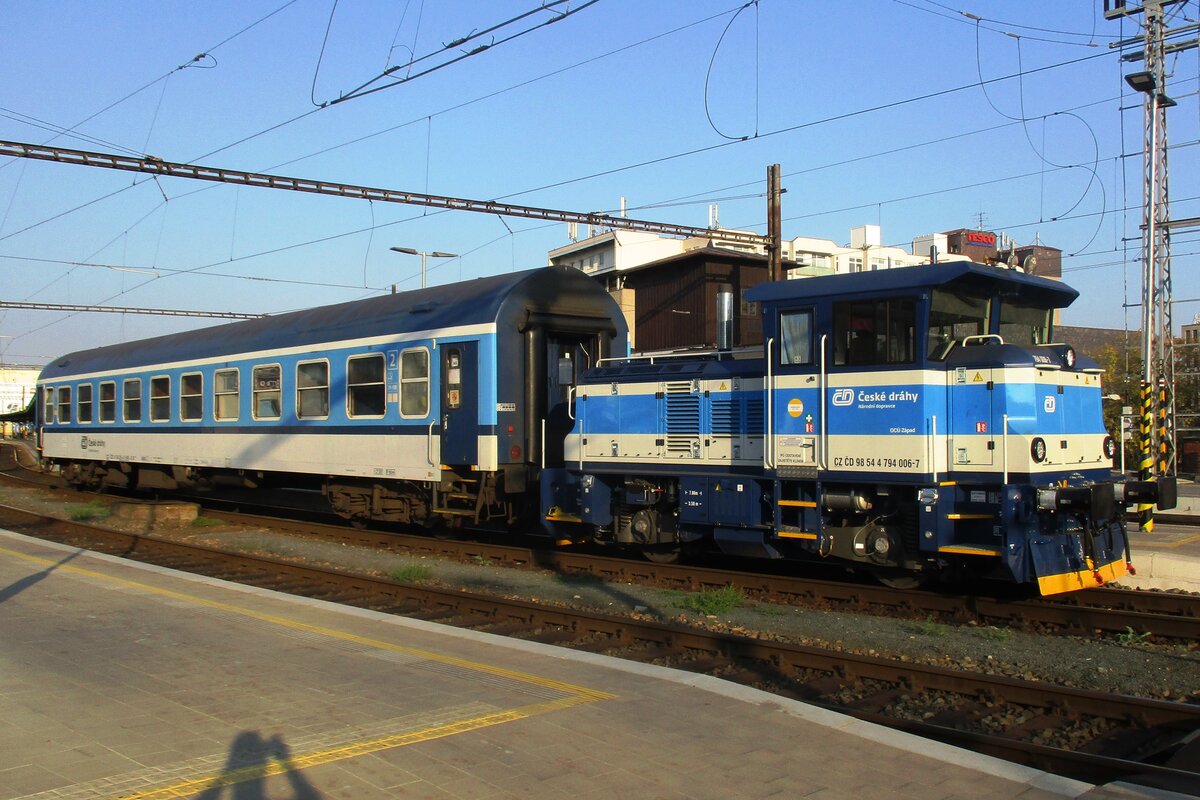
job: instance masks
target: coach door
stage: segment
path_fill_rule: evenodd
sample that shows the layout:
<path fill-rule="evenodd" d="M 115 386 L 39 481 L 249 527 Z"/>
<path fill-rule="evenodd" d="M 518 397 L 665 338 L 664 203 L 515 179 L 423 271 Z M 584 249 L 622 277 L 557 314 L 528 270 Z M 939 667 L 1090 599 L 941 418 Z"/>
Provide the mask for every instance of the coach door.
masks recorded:
<path fill-rule="evenodd" d="M 478 426 L 479 422 L 478 399 L 477 342 L 468 341 L 444 345 L 440 349 L 442 354 L 441 377 L 442 420 L 441 435 L 441 462 L 445 464 L 462 465 L 478 463 Z"/>
<path fill-rule="evenodd" d="M 545 409 L 544 465 L 549 467 L 561 466 L 563 462 L 565 436 L 575 427 L 572 404 L 573 392 L 581 372 L 591 366 L 588 337 L 575 334 L 547 333 L 547 360 L 545 366 Z"/>

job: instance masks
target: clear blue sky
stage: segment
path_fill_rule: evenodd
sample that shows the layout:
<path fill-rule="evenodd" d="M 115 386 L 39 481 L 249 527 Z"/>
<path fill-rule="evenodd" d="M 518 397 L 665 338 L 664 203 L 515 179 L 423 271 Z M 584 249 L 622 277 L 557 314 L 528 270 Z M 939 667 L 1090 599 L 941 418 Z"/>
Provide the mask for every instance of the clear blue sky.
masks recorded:
<path fill-rule="evenodd" d="M 784 233 L 845 241 L 856 224 L 880 224 L 887 243 L 907 245 L 915 235 L 977 225 L 1063 249 L 1065 279 L 1083 293 L 1063 319 L 1069 324 L 1138 328 L 1140 295 L 1141 111 L 1109 42 L 1138 32 L 1134 21 L 1105 21 L 1100 0 L 863 0 L 853 3 L 764 0 L 743 10 L 732 0 L 604 0 L 506 43 L 503 39 L 553 16 L 546 10 L 450 51 L 455 57 L 483 42 L 494 45 L 480 54 L 369 96 L 314 110 L 394 66 L 533 9 L 538 0 L 295 1 L 90 3 L 79 1 L 7 4 L 0 51 L 0 138 L 102 151 L 147 153 L 169 160 L 430 193 L 584 211 L 615 209 L 624 196 L 634 217 L 704 226 L 709 202 L 719 202 L 722 225 L 765 231 L 764 176 L 768 163 L 782 164 Z M 566 243 L 566 225 L 169 179 L 25 160 L 0 160 L 0 294 L 4 300 L 275 313 L 419 286 L 419 259 L 389 251 L 395 245 L 463 254 L 459 259 L 429 262 L 431 285 L 543 265 L 548 250 Z M 62 352 L 212 323 L 164 317 L 0 311 L 0 355 L 6 363 L 42 363 Z M 1194 50 L 1170 61 L 1171 193 L 1175 218 L 1200 215 L 1197 163 L 1199 60 Z M 1200 233 L 1175 236 L 1175 299 L 1200 298 Z M 1173 6 L 1175 26 L 1200 17 L 1200 3 Z M 1180 302 L 1174 319 L 1190 322 L 1200 303 Z M 410 72 L 446 61 L 438 54 Z"/>

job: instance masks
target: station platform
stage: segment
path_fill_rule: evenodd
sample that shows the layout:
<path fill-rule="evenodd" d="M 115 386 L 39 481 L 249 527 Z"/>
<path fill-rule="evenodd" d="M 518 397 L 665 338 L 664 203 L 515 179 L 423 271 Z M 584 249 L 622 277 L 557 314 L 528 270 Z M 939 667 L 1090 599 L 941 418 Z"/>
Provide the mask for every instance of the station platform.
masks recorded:
<path fill-rule="evenodd" d="M 304 599 L 117 559 L 0 531 L 0 752 L 0 800 L 215 798 L 552 798 L 872 798 L 1092 798 L 1173 797 L 1170 793 L 1122 785 L 1097 787 L 953 748 L 713 678 Z"/>

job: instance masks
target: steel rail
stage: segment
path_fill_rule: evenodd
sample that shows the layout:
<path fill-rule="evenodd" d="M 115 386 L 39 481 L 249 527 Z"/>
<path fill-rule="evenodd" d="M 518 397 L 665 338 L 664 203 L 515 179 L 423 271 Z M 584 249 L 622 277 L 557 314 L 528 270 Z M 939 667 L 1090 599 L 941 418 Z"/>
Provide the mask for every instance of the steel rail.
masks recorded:
<path fill-rule="evenodd" d="M 514 568 L 545 569 L 561 573 L 689 591 L 703 591 L 733 585 L 755 600 L 791 605 L 825 606 L 856 611 L 923 618 L 931 614 L 947 620 L 1022 627 L 1033 625 L 1053 626 L 1077 634 L 1133 632 L 1184 641 L 1200 641 L 1200 595 L 1107 588 L 1086 590 L 1052 598 L 1018 599 L 991 596 L 935 593 L 923 590 L 899 590 L 870 583 L 733 570 L 690 564 L 659 564 L 636 558 L 605 555 L 586 548 L 569 550 L 513 545 L 483 540 L 442 540 L 427 535 L 352 529 L 346 526 L 278 516 L 289 509 L 271 509 L 272 515 L 221 510 L 221 506 L 243 507 L 247 504 L 205 496 L 190 498 L 206 506 L 206 513 L 234 524 L 265 527 L 286 533 L 374 548 L 383 548 L 463 561 L 482 559 Z"/>
<path fill-rule="evenodd" d="M 980 595 L 940 594 L 919 590 L 899 590 L 872 584 L 730 570 L 691 565 L 656 564 L 639 559 L 475 541 L 438 540 L 426 535 L 351 530 L 338 525 L 211 509 L 205 512 L 235 524 L 267 526 L 299 535 L 329 538 L 366 547 L 398 548 L 427 555 L 467 560 L 482 558 L 512 567 L 547 569 L 565 574 L 587 575 L 607 580 L 695 591 L 721 588 L 732 584 L 754 599 L 789 604 L 823 604 L 859 610 L 874 608 L 921 618 L 931 613 L 958 620 L 971 619 L 991 624 L 1015 625 L 1044 624 L 1079 633 L 1099 631 L 1116 634 L 1134 631 L 1172 639 L 1200 641 L 1200 597 L 1194 595 L 1119 589 L 1099 589 L 1076 593 L 1061 599 L 1007 599 Z"/>

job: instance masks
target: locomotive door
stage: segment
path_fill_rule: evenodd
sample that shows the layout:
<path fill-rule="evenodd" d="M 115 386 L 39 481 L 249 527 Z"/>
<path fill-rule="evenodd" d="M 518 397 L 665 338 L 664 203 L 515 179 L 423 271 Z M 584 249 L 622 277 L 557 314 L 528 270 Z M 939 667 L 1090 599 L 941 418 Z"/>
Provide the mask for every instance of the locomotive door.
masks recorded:
<path fill-rule="evenodd" d="M 455 465 L 475 465 L 478 461 L 478 400 L 477 341 L 465 341 L 442 346 L 441 383 L 442 419 L 440 443 L 441 463 Z"/>
<path fill-rule="evenodd" d="M 1000 429 L 1003 420 L 996 420 L 994 405 L 994 376 L 991 368 L 959 367 L 948 374 L 950 402 L 949 442 L 951 464 L 955 466 L 991 466 L 997 463 L 997 441 L 1004 434 Z"/>

